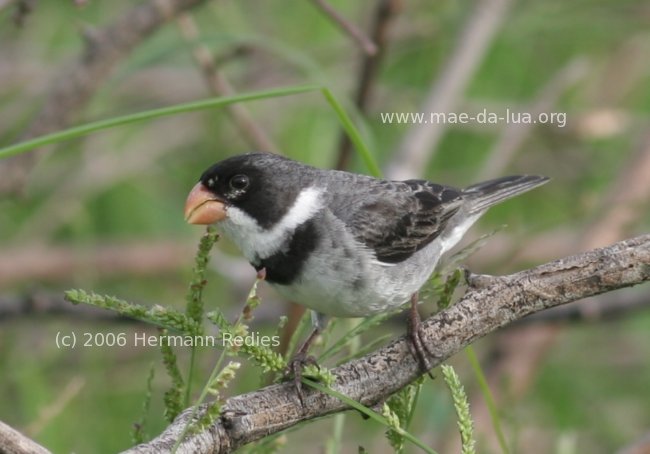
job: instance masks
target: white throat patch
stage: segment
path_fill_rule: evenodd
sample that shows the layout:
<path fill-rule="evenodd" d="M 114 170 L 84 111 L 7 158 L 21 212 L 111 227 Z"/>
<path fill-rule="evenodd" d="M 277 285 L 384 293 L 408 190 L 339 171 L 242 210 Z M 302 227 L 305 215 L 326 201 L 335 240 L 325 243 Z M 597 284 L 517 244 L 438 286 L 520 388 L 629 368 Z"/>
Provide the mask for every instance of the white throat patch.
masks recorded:
<path fill-rule="evenodd" d="M 240 209 L 231 206 L 227 208 L 227 218 L 215 225 L 237 245 L 246 259 L 251 262 L 268 257 L 281 249 L 287 239 L 295 229 L 309 219 L 323 207 L 323 202 L 321 197 L 323 190 L 318 188 L 310 187 L 302 190 L 292 205 L 282 218 L 269 229 L 262 228 L 255 219 Z"/>

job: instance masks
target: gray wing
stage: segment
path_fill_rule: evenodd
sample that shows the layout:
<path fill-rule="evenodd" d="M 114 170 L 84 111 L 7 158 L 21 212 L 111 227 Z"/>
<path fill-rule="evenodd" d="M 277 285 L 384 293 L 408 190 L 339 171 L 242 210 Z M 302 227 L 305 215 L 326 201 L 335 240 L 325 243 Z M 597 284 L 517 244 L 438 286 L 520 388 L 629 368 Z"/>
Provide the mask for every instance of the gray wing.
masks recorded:
<path fill-rule="evenodd" d="M 444 230 L 449 219 L 458 211 L 463 200 L 459 189 L 432 183 L 424 180 L 410 180 L 399 182 L 369 179 L 364 179 L 360 184 L 338 189 L 335 193 L 342 194 L 332 202 L 334 214 L 341 219 L 357 241 L 374 251 L 379 261 L 392 264 L 403 261 L 438 237 Z M 346 190 L 355 192 L 345 194 Z"/>
<path fill-rule="evenodd" d="M 467 215 L 480 215 L 490 207 L 496 204 L 546 183 L 549 179 L 543 176 L 517 175 L 504 177 L 475 184 L 463 190 L 422 180 L 388 181 L 344 173 L 339 173 L 346 176 L 337 181 L 331 192 L 338 195 L 333 197 L 332 204 L 334 214 L 343 221 L 356 240 L 374 251 L 378 260 L 385 263 L 400 263 L 428 244 L 444 232 L 450 220 L 462 206 Z"/>

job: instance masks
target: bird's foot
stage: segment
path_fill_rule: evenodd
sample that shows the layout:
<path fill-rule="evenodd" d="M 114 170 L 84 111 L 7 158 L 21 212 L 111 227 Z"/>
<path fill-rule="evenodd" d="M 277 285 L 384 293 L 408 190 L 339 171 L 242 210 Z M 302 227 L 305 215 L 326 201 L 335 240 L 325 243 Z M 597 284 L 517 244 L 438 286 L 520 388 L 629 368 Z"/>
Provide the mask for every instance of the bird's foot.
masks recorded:
<path fill-rule="evenodd" d="M 315 357 L 307 354 L 309 347 L 320 333 L 320 329 L 315 327 L 304 343 L 303 343 L 289 362 L 284 375 L 286 377 L 293 377 L 294 386 L 302 407 L 304 407 L 304 398 L 301 381 L 304 368 L 310 364 L 318 367 Z"/>
<path fill-rule="evenodd" d="M 421 323 L 421 319 L 418 311 L 417 304 L 418 297 L 415 293 L 411 299 L 411 306 L 408 319 L 407 331 L 407 335 L 410 341 L 409 346 L 409 350 L 420 366 L 421 371 L 427 373 L 432 380 L 434 377 L 430 371 L 432 366 L 428 358 L 428 356 L 434 357 L 435 356 L 429 349 L 424 341 L 424 333 Z"/>
<path fill-rule="evenodd" d="M 302 384 L 303 371 L 306 366 L 311 365 L 319 368 L 315 357 L 311 355 L 307 355 L 306 351 L 299 351 L 288 363 L 284 376 L 293 380 L 294 387 L 295 389 L 302 407 L 305 406 Z"/>

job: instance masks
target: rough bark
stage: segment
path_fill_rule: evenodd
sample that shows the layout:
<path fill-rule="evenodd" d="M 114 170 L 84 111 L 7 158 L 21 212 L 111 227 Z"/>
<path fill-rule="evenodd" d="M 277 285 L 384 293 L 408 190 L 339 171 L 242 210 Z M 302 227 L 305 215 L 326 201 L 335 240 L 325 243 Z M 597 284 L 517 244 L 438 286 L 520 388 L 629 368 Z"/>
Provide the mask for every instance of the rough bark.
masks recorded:
<path fill-rule="evenodd" d="M 51 454 L 48 450 L 43 447 L 11 427 L 0 421 L 0 452 L 4 454 Z"/>
<path fill-rule="evenodd" d="M 644 235 L 605 247 L 552 262 L 507 276 L 468 275 L 469 288 L 460 301 L 448 309 L 431 317 L 424 322 L 425 340 L 435 357 L 431 363 L 436 366 L 479 338 L 532 313 L 594 295 L 637 284 L 650 280 L 650 235 Z M 229 399 L 225 404 L 221 418 L 202 431 L 188 435 L 178 449 L 178 453 L 225 453 L 251 442 L 293 426 L 303 421 L 346 410 L 347 406 L 337 399 L 310 389 L 305 389 L 305 406 L 301 407 L 292 384 L 286 383 L 271 386 Z M 417 364 L 411 355 L 405 338 L 401 337 L 373 353 L 331 370 L 337 377 L 333 389 L 371 407 L 410 383 L 421 374 Z M 156 439 L 126 451 L 131 454 L 169 452 L 191 416 L 192 409 L 187 409 Z"/>

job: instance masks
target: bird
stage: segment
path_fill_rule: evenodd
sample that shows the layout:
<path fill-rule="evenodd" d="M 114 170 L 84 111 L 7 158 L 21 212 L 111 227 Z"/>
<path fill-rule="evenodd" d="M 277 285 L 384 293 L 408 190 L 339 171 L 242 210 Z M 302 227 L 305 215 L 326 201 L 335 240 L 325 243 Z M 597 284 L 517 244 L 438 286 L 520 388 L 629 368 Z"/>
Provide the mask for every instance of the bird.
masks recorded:
<path fill-rule="evenodd" d="M 215 225 L 217 231 L 234 242 L 245 258 L 281 296 L 311 309 L 313 330 L 289 364 L 301 402 L 300 372 L 305 363 L 315 361 L 306 355 L 310 344 L 326 325 L 329 317 L 365 317 L 390 311 L 411 302 L 408 329 L 413 354 L 423 370 L 428 371 L 427 353 L 431 354 L 423 343 L 417 306 L 418 292 L 433 272 L 442 255 L 458 243 L 467 231 L 491 206 L 547 183 L 548 177 L 531 175 L 508 176 L 486 181 L 461 189 L 420 179 L 394 181 L 343 171 L 317 168 L 276 154 L 253 152 L 224 159 L 205 170 L 187 197 L 184 214 L 188 224 Z"/>

